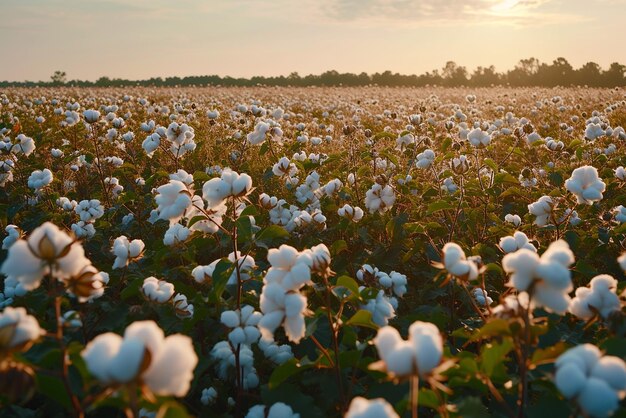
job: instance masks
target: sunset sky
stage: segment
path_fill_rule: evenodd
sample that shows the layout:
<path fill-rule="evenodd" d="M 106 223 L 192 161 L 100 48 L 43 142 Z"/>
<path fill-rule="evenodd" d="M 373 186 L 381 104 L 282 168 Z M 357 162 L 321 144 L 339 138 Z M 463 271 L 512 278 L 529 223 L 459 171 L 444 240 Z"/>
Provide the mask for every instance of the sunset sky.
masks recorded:
<path fill-rule="evenodd" d="M 562 55 L 576 68 L 591 60 L 606 68 L 613 61 L 626 63 L 623 28 L 626 11 L 626 0 L 251 0 L 0 0 L 0 57 L 0 81 L 47 80 L 56 69 L 66 71 L 69 79 L 96 79 L 101 76 L 140 79 L 155 77 L 216 74 L 224 76 L 283 75 L 296 71 L 303 75 L 334 69 L 341 72 L 381 72 L 387 70 L 408 74 L 417 74 L 442 68 L 449 59 L 472 70 L 478 66 L 495 65 L 498 71 L 512 69 L 521 58 L 535 57 L 546 63 Z"/>

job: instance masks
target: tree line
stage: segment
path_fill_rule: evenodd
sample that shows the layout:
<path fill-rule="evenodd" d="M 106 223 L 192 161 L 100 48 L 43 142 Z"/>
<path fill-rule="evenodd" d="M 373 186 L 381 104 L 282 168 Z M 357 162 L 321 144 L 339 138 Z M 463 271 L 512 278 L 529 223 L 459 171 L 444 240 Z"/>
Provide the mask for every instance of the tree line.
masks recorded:
<path fill-rule="evenodd" d="M 535 58 L 522 59 L 514 68 L 505 72 L 497 72 L 494 66 L 484 67 L 480 66 L 470 73 L 467 68 L 449 60 L 442 69 L 418 75 L 406 75 L 387 71 L 380 73 L 368 74 L 340 73 L 333 70 L 318 75 L 310 74 L 302 77 L 296 71 L 286 76 L 239 78 L 214 75 L 178 77 L 159 77 L 142 80 L 130 80 L 117 78 L 101 77 L 95 81 L 81 80 L 67 80 L 66 72 L 56 71 L 48 82 L 41 81 L 37 82 L 28 81 L 20 82 L 0 81 L 0 87 L 68 86 L 87 87 L 158 86 L 170 87 L 177 86 L 315 86 L 365 86 L 369 85 L 417 87 L 424 86 L 446 86 L 453 87 L 466 86 L 485 87 L 498 85 L 503 86 L 550 87 L 565 86 L 614 87 L 626 85 L 626 66 L 615 61 L 605 70 L 596 62 L 588 62 L 576 70 L 565 58 L 559 57 L 551 63 L 543 63 Z"/>

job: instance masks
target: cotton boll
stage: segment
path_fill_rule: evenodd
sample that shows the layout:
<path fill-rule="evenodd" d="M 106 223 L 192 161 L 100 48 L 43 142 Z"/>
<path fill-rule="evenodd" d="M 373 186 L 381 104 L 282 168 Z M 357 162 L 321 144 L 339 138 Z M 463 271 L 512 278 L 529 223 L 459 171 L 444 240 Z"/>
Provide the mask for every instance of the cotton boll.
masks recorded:
<path fill-rule="evenodd" d="M 38 339 L 45 334 L 45 330 L 40 328 L 37 320 L 34 316 L 28 315 L 26 309 L 19 307 L 15 308 L 8 306 L 0 314 L 0 332 L 4 336 L 0 342 L 0 350 L 4 351 L 8 351 L 16 349 L 24 349 L 29 347 L 31 343 Z"/>
<path fill-rule="evenodd" d="M 224 325 L 230 328 L 234 328 L 239 326 L 240 324 L 240 319 L 238 314 L 234 311 L 224 311 L 221 315 L 220 320 Z"/>
<path fill-rule="evenodd" d="M 572 398 L 578 395 L 585 386 L 587 378 L 583 370 L 575 363 L 568 363 L 558 368 L 555 375 L 555 383 L 560 392 L 567 398 Z"/>
<path fill-rule="evenodd" d="M 592 166 L 585 166 L 577 168 L 573 171 L 571 176 L 565 183 L 566 189 L 575 195 L 579 204 L 588 204 L 590 205 L 597 201 L 600 201 L 603 197 L 602 193 L 605 191 L 606 184 L 600 179 L 596 168 Z"/>
<path fill-rule="evenodd" d="M 444 245 L 442 249 L 443 257 L 443 263 L 445 268 L 450 274 L 463 280 L 473 280 L 477 278 L 478 274 L 478 269 L 475 263 L 467 259 L 465 254 L 458 244 L 450 242 Z"/>
<path fill-rule="evenodd" d="M 621 358 L 613 356 L 604 356 L 598 360 L 591 370 L 590 376 L 595 377 L 604 381 L 609 384 L 614 391 L 621 392 L 626 390 L 626 363 Z"/>
<path fill-rule="evenodd" d="M 589 375 L 591 371 L 600 358 L 601 354 L 600 350 L 595 346 L 591 344 L 582 344 L 568 350 L 560 356 L 555 363 L 556 367 L 559 368 L 567 364 L 574 363 L 583 371 L 585 375 Z"/>
<path fill-rule="evenodd" d="M 594 417 L 608 417 L 618 408 L 619 402 L 619 398 L 618 396 L 605 381 L 592 377 L 587 380 L 587 382 L 583 389 L 578 396 L 577 400 L 582 409 L 588 414 Z"/>
<path fill-rule="evenodd" d="M 413 345 L 416 359 L 417 369 L 421 377 L 428 375 L 441 361 L 443 350 L 443 341 L 438 329 L 434 324 L 420 321 L 416 321 L 409 328 L 410 341 Z"/>
<path fill-rule="evenodd" d="M 176 222 L 183 216 L 185 212 L 192 204 L 191 194 L 186 186 L 183 182 L 176 180 L 170 180 L 170 182 L 157 188 L 157 194 L 155 197 L 155 201 L 158 205 L 157 209 L 160 219 L 168 220 L 171 222 Z"/>
<path fill-rule="evenodd" d="M 351 402 L 347 412 L 346 413 L 345 418 L 399 418 L 399 416 L 388 402 L 382 398 L 372 399 L 374 400 L 368 400 L 362 397 L 355 397 Z"/>
<path fill-rule="evenodd" d="M 210 405 L 215 403 L 217 399 L 217 392 L 214 387 L 209 387 L 211 388 L 206 388 L 202 390 L 201 397 L 201 403 L 206 406 Z"/>
<path fill-rule="evenodd" d="M 175 334 L 165 338 L 157 351 L 151 353 L 152 357 L 150 365 L 142 376 L 143 381 L 155 394 L 165 396 L 170 395 L 180 397 L 184 396 L 189 390 L 191 382 L 193 378 L 193 371 L 198 362 L 198 358 L 194 350 L 192 340 L 187 336 Z"/>
<path fill-rule="evenodd" d="M 148 300 L 159 303 L 166 303 L 173 297 L 174 293 L 174 285 L 163 280 L 159 280 L 154 277 L 149 277 L 144 280 L 142 287 L 142 293 Z"/>
<path fill-rule="evenodd" d="M 528 209 L 531 214 L 536 216 L 534 223 L 539 227 L 547 225 L 552 212 L 552 208 L 554 203 L 550 196 L 542 196 L 539 200 L 533 203 L 528 205 Z"/>

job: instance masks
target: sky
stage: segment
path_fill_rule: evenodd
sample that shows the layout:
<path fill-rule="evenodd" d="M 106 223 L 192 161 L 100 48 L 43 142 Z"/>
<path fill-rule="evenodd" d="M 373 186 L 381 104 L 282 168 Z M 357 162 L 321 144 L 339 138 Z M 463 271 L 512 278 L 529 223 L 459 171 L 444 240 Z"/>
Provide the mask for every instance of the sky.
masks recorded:
<path fill-rule="evenodd" d="M 591 60 L 606 68 L 613 62 L 626 63 L 626 51 L 623 24 L 626 17 L 626 0 L 155 0 L 0 0 L 0 81 L 48 80 L 55 70 L 66 71 L 68 79 L 94 80 L 100 77 L 139 79 L 157 77 L 218 74 L 241 77 L 320 73 L 329 70 L 358 73 L 391 71 L 406 74 L 418 74 L 442 68 L 448 60 L 472 70 L 478 66 L 494 65 L 499 72 L 511 69 L 523 58 L 535 57 L 545 63 L 564 56 L 576 69 Z"/>

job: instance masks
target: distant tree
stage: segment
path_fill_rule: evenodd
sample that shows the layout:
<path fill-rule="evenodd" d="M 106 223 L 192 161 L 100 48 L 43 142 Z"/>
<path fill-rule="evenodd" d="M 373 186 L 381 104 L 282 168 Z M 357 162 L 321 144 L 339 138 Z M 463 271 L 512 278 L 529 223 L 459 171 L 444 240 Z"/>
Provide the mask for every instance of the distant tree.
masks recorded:
<path fill-rule="evenodd" d="M 458 66 L 454 61 L 448 61 L 442 70 L 442 74 L 444 81 L 445 85 L 456 86 L 461 86 L 467 84 L 467 71 L 466 67 L 462 66 Z"/>
<path fill-rule="evenodd" d="M 575 75 L 576 84 L 581 85 L 585 85 L 597 87 L 602 85 L 602 71 L 600 65 L 594 62 L 586 62 L 580 69 L 576 70 L 576 77 Z"/>
<path fill-rule="evenodd" d="M 67 80 L 66 76 L 66 72 L 58 70 L 53 73 L 54 74 L 50 77 L 54 85 L 58 85 L 65 84 Z"/>
<path fill-rule="evenodd" d="M 603 85 L 607 87 L 611 87 L 622 86 L 626 84 L 625 74 L 626 72 L 626 66 L 615 62 L 610 65 L 608 70 L 603 73 L 603 77 L 604 81 Z"/>

